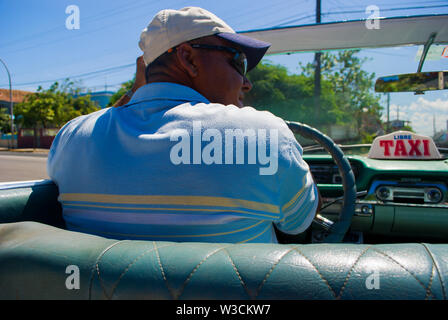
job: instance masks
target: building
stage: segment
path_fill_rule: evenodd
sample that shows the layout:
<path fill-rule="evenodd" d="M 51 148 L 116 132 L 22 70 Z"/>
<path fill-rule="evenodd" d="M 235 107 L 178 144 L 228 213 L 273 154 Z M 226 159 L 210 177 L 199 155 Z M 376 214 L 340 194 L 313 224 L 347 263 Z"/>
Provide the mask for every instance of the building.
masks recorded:
<path fill-rule="evenodd" d="M 0 89 L 0 111 L 8 114 L 11 114 L 10 106 L 11 108 L 10 99 L 10 89 Z M 0 147 L 6 147 L 8 148 L 17 146 L 17 135 L 11 136 L 11 134 L 4 134 L 0 133 Z M 19 103 L 23 102 L 26 95 L 34 93 L 29 91 L 17 90 L 12 90 L 12 98 L 13 106 Z"/>
<path fill-rule="evenodd" d="M 50 148 L 52 142 L 59 128 L 39 128 L 35 129 L 31 128 L 18 128 L 17 132 L 16 145 L 19 148 Z M 77 96 L 84 96 L 89 95 L 91 100 L 95 102 L 99 107 L 104 108 L 108 105 L 111 97 L 115 92 L 107 91 L 101 91 L 97 92 L 83 93 Z M 8 114 L 10 114 L 10 96 L 9 89 L 0 89 L 0 108 L 5 108 Z M 26 95 L 33 94 L 33 92 L 18 90 L 13 90 L 12 101 L 13 99 L 13 106 L 18 103 L 23 102 Z M 9 141 L 0 141 L 0 145 L 5 144 L 9 143 Z"/>
<path fill-rule="evenodd" d="M 446 130 L 442 130 L 434 134 L 433 139 L 437 146 L 442 147 L 448 147 L 448 119 L 447 121 L 447 126 Z"/>
<path fill-rule="evenodd" d="M 406 120 L 401 120 L 397 119 L 385 123 L 386 128 L 390 128 L 386 131 L 391 132 L 403 130 L 407 130 L 407 126 L 408 128 L 411 122 Z"/>
<path fill-rule="evenodd" d="M 99 91 L 97 92 L 82 93 L 78 95 L 80 96 L 83 96 L 90 95 L 90 99 L 98 104 L 99 107 L 104 108 L 108 105 L 109 102 L 111 97 L 115 92 L 111 91 Z"/>
<path fill-rule="evenodd" d="M 5 108 L 7 109 L 7 113 L 10 114 L 10 93 L 9 89 L 0 89 L 0 108 Z M 12 90 L 12 94 L 13 106 L 18 103 L 22 102 L 27 94 L 31 94 L 34 92 L 19 90 Z"/>
<path fill-rule="evenodd" d="M 90 95 L 90 99 L 98 104 L 98 106 L 102 108 L 106 107 L 109 102 L 111 97 L 115 92 L 111 91 L 97 91 L 99 92 L 82 93 L 78 96 L 83 96 Z M 10 113 L 10 96 L 9 89 L 0 89 L 0 108 L 6 108 L 9 115 Z M 23 101 L 25 96 L 34 92 L 19 90 L 13 90 L 12 100 L 14 105 Z"/>

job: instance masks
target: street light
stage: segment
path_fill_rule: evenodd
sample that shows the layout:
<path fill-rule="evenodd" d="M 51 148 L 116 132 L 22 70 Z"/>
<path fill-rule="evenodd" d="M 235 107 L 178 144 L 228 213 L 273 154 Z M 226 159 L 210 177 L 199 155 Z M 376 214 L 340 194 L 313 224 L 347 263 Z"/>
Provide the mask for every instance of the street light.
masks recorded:
<path fill-rule="evenodd" d="M 14 148 L 14 138 L 13 119 L 13 106 L 12 93 L 12 89 L 11 78 L 10 73 L 5 62 L 1 59 L 0 60 L 4 66 L 8 74 L 9 82 L 10 100 L 10 106 L 11 124 L 11 148 Z"/>

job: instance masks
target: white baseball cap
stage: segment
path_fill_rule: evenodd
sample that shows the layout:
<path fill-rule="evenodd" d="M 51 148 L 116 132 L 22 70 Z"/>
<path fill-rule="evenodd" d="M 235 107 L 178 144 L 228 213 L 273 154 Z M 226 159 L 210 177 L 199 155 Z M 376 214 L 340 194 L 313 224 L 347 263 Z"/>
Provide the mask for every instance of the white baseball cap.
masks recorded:
<path fill-rule="evenodd" d="M 262 58 L 270 46 L 269 43 L 238 34 L 222 20 L 212 13 L 204 9 L 197 7 L 188 7 L 178 10 L 168 9 L 160 11 L 156 14 L 151 22 L 142 32 L 140 38 L 139 46 L 144 53 L 143 58 L 147 66 L 169 49 L 174 47 L 184 42 L 211 35 L 215 35 L 238 45 L 241 50 L 245 53 L 248 63 L 247 68 L 248 71 L 254 68 Z"/>

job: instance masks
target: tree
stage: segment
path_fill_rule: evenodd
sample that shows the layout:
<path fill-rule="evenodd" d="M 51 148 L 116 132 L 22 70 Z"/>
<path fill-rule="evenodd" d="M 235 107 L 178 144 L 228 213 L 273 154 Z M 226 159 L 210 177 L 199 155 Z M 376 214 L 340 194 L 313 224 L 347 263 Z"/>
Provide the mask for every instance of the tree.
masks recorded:
<path fill-rule="evenodd" d="M 337 107 L 336 111 L 344 120 L 345 125 L 351 125 L 355 127 L 362 142 L 371 142 L 382 126 L 381 117 L 382 108 L 380 104 L 380 95 L 373 93 L 375 73 L 370 74 L 361 68 L 368 58 L 360 58 L 356 55 L 361 51 L 360 50 L 350 50 L 338 51 L 336 55 L 326 52 L 321 55 L 321 64 L 322 78 L 331 84 L 331 89 L 335 95 L 335 100 Z M 301 65 L 303 73 L 310 77 L 314 77 L 314 67 L 310 62 L 305 66 Z"/>
<path fill-rule="evenodd" d="M 10 116 L 7 112 L 7 109 L 5 108 L 0 108 L 0 133 L 7 133 L 11 131 L 11 127 Z"/>
<path fill-rule="evenodd" d="M 55 114 L 54 110 L 60 109 L 61 105 L 65 102 L 62 96 L 54 93 L 52 88 L 46 91 L 43 91 L 42 87 L 38 87 L 37 93 L 26 95 L 23 102 L 16 105 L 14 112 L 18 122 L 22 126 L 36 128 L 40 126 L 47 127 L 54 119 Z"/>
<path fill-rule="evenodd" d="M 303 122 L 317 128 L 325 133 L 329 133 L 334 126 L 353 128 L 358 134 L 357 142 L 370 142 L 382 127 L 380 97 L 372 91 L 375 75 L 367 73 L 361 66 L 367 61 L 356 56 L 359 50 L 339 51 L 337 54 L 323 53 L 321 57 L 321 67 L 322 73 L 319 118 L 315 120 L 314 113 L 314 66 L 310 63 L 305 65 L 300 64 L 302 70 L 302 74 L 289 74 L 284 67 L 267 63 L 261 63 L 247 75 L 254 88 L 246 96 L 246 103 L 251 105 L 260 110 L 267 110 L 284 119 Z"/>
<path fill-rule="evenodd" d="M 135 81 L 135 76 L 134 79 L 130 80 L 126 82 L 122 83 L 120 89 L 112 95 L 108 104 L 107 107 L 110 107 L 114 105 L 125 93 L 131 89 Z"/>
<path fill-rule="evenodd" d="M 34 145 L 37 146 L 37 132 L 38 128 L 60 127 L 72 119 L 81 115 L 90 113 L 99 109 L 95 103 L 91 101 L 89 96 L 77 96 L 80 90 L 74 86 L 74 83 L 67 80 L 60 85 L 57 81 L 49 89 L 44 90 L 40 86 L 35 93 L 26 95 L 23 102 L 16 105 L 14 110 L 17 124 L 21 127 L 34 128 Z"/>
<path fill-rule="evenodd" d="M 314 81 L 312 77 L 305 75 L 288 74 L 287 69 L 282 66 L 265 63 L 261 63 L 247 75 L 253 86 L 252 90 L 246 94 L 245 101 L 247 105 L 250 105 L 260 110 L 267 110 L 280 117 L 286 120 L 298 121 L 312 125 L 316 123 L 311 111 L 314 107 L 314 100 L 313 95 Z M 338 114 L 334 112 L 336 106 L 334 94 L 330 89 L 330 84 L 326 81 L 322 81 L 322 105 L 325 106 L 325 110 L 322 114 L 321 122 L 326 124 L 333 123 L 338 120 Z"/>

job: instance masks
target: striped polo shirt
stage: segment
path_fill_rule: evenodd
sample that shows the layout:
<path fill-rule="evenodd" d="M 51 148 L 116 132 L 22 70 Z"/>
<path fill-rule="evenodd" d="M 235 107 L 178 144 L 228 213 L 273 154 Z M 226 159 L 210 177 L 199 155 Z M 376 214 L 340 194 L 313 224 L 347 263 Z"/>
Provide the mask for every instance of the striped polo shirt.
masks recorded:
<path fill-rule="evenodd" d="M 152 83 L 138 89 L 128 104 L 118 108 L 108 108 L 73 119 L 60 130 L 53 143 L 48 157 L 47 170 L 50 177 L 59 187 L 59 199 L 63 208 L 63 215 L 69 230 L 93 234 L 116 239 L 217 242 L 235 243 L 240 242 L 277 242 L 273 226 L 274 222 L 281 231 L 292 234 L 303 232 L 311 223 L 317 207 L 317 190 L 310 174 L 308 165 L 302 160 L 302 149 L 283 120 L 266 111 L 258 111 L 251 107 L 239 108 L 235 106 L 212 103 L 192 88 L 173 83 Z"/>

